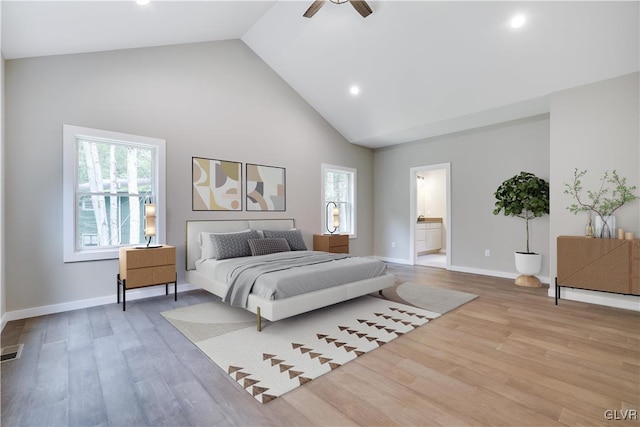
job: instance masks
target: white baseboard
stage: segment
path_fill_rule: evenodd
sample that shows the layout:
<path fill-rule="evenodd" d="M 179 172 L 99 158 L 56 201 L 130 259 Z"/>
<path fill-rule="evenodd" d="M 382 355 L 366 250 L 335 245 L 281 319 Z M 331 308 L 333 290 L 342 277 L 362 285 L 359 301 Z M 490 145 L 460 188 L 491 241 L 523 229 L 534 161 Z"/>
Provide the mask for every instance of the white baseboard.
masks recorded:
<path fill-rule="evenodd" d="M 2 330 L 9 320 L 10 321 L 62 312 L 102 305 L 109 304 L 117 302 L 117 295 L 106 296 L 57 304 L 18 310 L 7 312 L 2 318 Z M 126 296 L 127 301 L 129 301 L 163 295 L 165 295 L 165 288 L 158 286 L 151 288 L 144 288 L 127 291 Z M 195 289 L 199 289 L 199 287 L 191 284 L 183 283 L 185 284 L 178 284 L 178 293 Z"/>
<path fill-rule="evenodd" d="M 558 304 L 562 304 L 562 300 L 569 300 L 594 304 L 617 308 L 625 309 L 640 312 L 640 297 L 631 295 L 625 295 L 571 288 L 562 287 L 560 290 L 560 299 Z M 555 298 L 555 285 L 549 288 L 548 296 Z"/>
<path fill-rule="evenodd" d="M 412 261 L 408 259 L 401 259 L 385 257 L 377 256 L 373 256 L 377 259 L 384 262 L 407 265 L 413 265 Z"/>
<path fill-rule="evenodd" d="M 451 265 L 446 270 L 453 271 L 490 276 L 494 277 L 498 277 L 514 279 L 519 276 L 519 273 L 508 272 L 489 270 L 467 267 Z M 375 258 L 385 262 L 387 262 L 405 265 L 414 265 L 411 259 L 401 259 L 378 256 L 374 256 Z M 549 278 L 545 276 L 537 276 L 543 284 L 549 284 Z"/>
<path fill-rule="evenodd" d="M 561 299 L 570 300 L 607 306 L 611 307 L 631 310 L 640 312 L 640 297 L 628 295 L 624 295 L 570 288 L 561 288 Z M 520 274 L 516 272 L 507 272 L 452 265 L 447 270 L 452 271 L 504 278 L 514 279 Z M 406 259 L 399 259 L 376 256 L 374 257 L 382 261 L 406 265 L 413 265 L 413 261 Z M 550 297 L 555 298 L 555 285 L 550 281 L 549 277 L 543 276 L 537 276 L 543 284 L 549 284 L 548 295 Z"/>
<path fill-rule="evenodd" d="M 6 325 L 10 321 L 68 311 L 102 305 L 116 302 L 116 295 L 107 296 L 64 303 L 7 312 L 1 317 L 0 332 Z M 569 288 L 561 288 L 561 299 L 571 300 L 631 310 L 640 312 L 640 297 Z M 448 269 L 452 271 L 515 279 L 518 273 L 489 270 L 452 265 Z M 165 291 L 160 287 L 133 290 L 126 293 L 129 301 L 163 295 Z M 413 265 L 410 260 L 375 256 L 382 261 L 406 265 Z M 178 293 L 200 288 L 188 283 L 178 284 Z M 549 285 L 548 296 L 554 298 L 555 294 L 554 285 Z M 549 277 L 537 276 L 544 283 L 550 283 Z"/>
<path fill-rule="evenodd" d="M 498 271 L 481 269 L 469 267 L 457 266 L 451 265 L 448 270 L 452 271 L 461 272 L 475 274 L 497 277 L 512 279 L 516 278 L 520 275 L 519 273 Z M 549 284 L 549 278 L 545 276 L 535 276 L 544 284 Z"/>
<path fill-rule="evenodd" d="M 570 288 L 561 288 L 561 299 L 583 302 L 636 311 L 640 313 L 640 297 L 629 295 L 624 295 Z M 453 271 L 513 279 L 515 279 L 520 273 L 507 272 L 488 270 L 459 266 L 450 266 L 448 270 Z M 543 284 L 549 284 L 548 295 L 550 297 L 555 298 L 555 284 L 550 281 L 549 277 L 541 276 L 537 276 Z"/>

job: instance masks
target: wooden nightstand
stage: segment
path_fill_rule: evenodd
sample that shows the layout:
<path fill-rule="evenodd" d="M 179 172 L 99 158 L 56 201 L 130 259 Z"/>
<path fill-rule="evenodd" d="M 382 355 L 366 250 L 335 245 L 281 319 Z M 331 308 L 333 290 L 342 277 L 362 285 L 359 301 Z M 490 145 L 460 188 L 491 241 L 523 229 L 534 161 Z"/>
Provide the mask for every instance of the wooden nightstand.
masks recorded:
<path fill-rule="evenodd" d="M 349 236 L 345 234 L 344 235 L 336 234 L 319 235 L 315 234 L 313 237 L 313 250 L 318 251 L 322 251 L 336 253 L 349 253 Z"/>
<path fill-rule="evenodd" d="M 174 283 L 174 289 L 175 299 L 177 302 L 177 288 L 176 255 L 175 247 L 167 245 L 157 248 L 145 248 L 125 247 L 119 248 L 119 273 L 117 276 L 117 302 L 120 303 L 120 288 L 122 285 L 122 291 L 123 311 L 126 311 L 126 290 L 130 289 L 164 284 L 167 296 L 169 283 Z"/>

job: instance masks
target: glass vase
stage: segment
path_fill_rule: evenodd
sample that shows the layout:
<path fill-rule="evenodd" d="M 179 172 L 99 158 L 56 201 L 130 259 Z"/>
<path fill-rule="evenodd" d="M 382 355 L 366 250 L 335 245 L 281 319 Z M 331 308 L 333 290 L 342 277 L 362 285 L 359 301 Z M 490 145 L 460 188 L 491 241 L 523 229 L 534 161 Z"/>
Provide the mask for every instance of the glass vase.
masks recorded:
<path fill-rule="evenodd" d="M 614 232 L 613 232 L 616 228 L 615 215 L 602 216 L 598 215 L 595 219 L 595 233 L 596 237 L 609 239 L 613 237 Z"/>

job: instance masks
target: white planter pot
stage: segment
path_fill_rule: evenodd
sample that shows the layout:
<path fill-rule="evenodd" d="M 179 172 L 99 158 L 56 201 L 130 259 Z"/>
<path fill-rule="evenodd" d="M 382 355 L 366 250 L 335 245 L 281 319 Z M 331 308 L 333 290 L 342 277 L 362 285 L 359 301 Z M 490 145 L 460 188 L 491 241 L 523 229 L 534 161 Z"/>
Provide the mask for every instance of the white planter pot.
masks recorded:
<path fill-rule="evenodd" d="M 527 253 L 515 252 L 515 263 L 516 269 L 519 273 L 523 275 L 532 276 L 540 272 L 541 268 L 542 260 L 541 254 L 533 253 Z"/>
<path fill-rule="evenodd" d="M 537 287 L 541 286 L 540 280 L 533 276 L 541 271 L 542 259 L 541 254 L 516 252 L 515 255 L 515 262 L 516 270 L 522 275 L 517 278 L 516 279 L 515 283 L 520 286 Z"/>

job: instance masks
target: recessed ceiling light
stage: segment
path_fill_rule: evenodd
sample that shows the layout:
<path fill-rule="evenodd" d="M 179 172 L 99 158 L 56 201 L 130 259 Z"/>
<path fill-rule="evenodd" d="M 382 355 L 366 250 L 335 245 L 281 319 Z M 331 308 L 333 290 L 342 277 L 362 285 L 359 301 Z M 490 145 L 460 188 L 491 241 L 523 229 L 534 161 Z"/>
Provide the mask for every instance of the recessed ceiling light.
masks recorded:
<path fill-rule="evenodd" d="M 522 14 L 518 14 L 513 17 L 512 18 L 510 22 L 510 26 L 515 29 L 515 28 L 519 28 L 523 26 L 526 21 L 526 17 Z"/>
<path fill-rule="evenodd" d="M 149 0 L 136 0 L 136 3 L 139 5 L 146 5 L 151 1 Z"/>
<path fill-rule="evenodd" d="M 351 86 L 349 90 L 352 95 L 358 95 L 360 92 L 360 88 L 358 86 L 354 85 L 352 86 Z"/>

